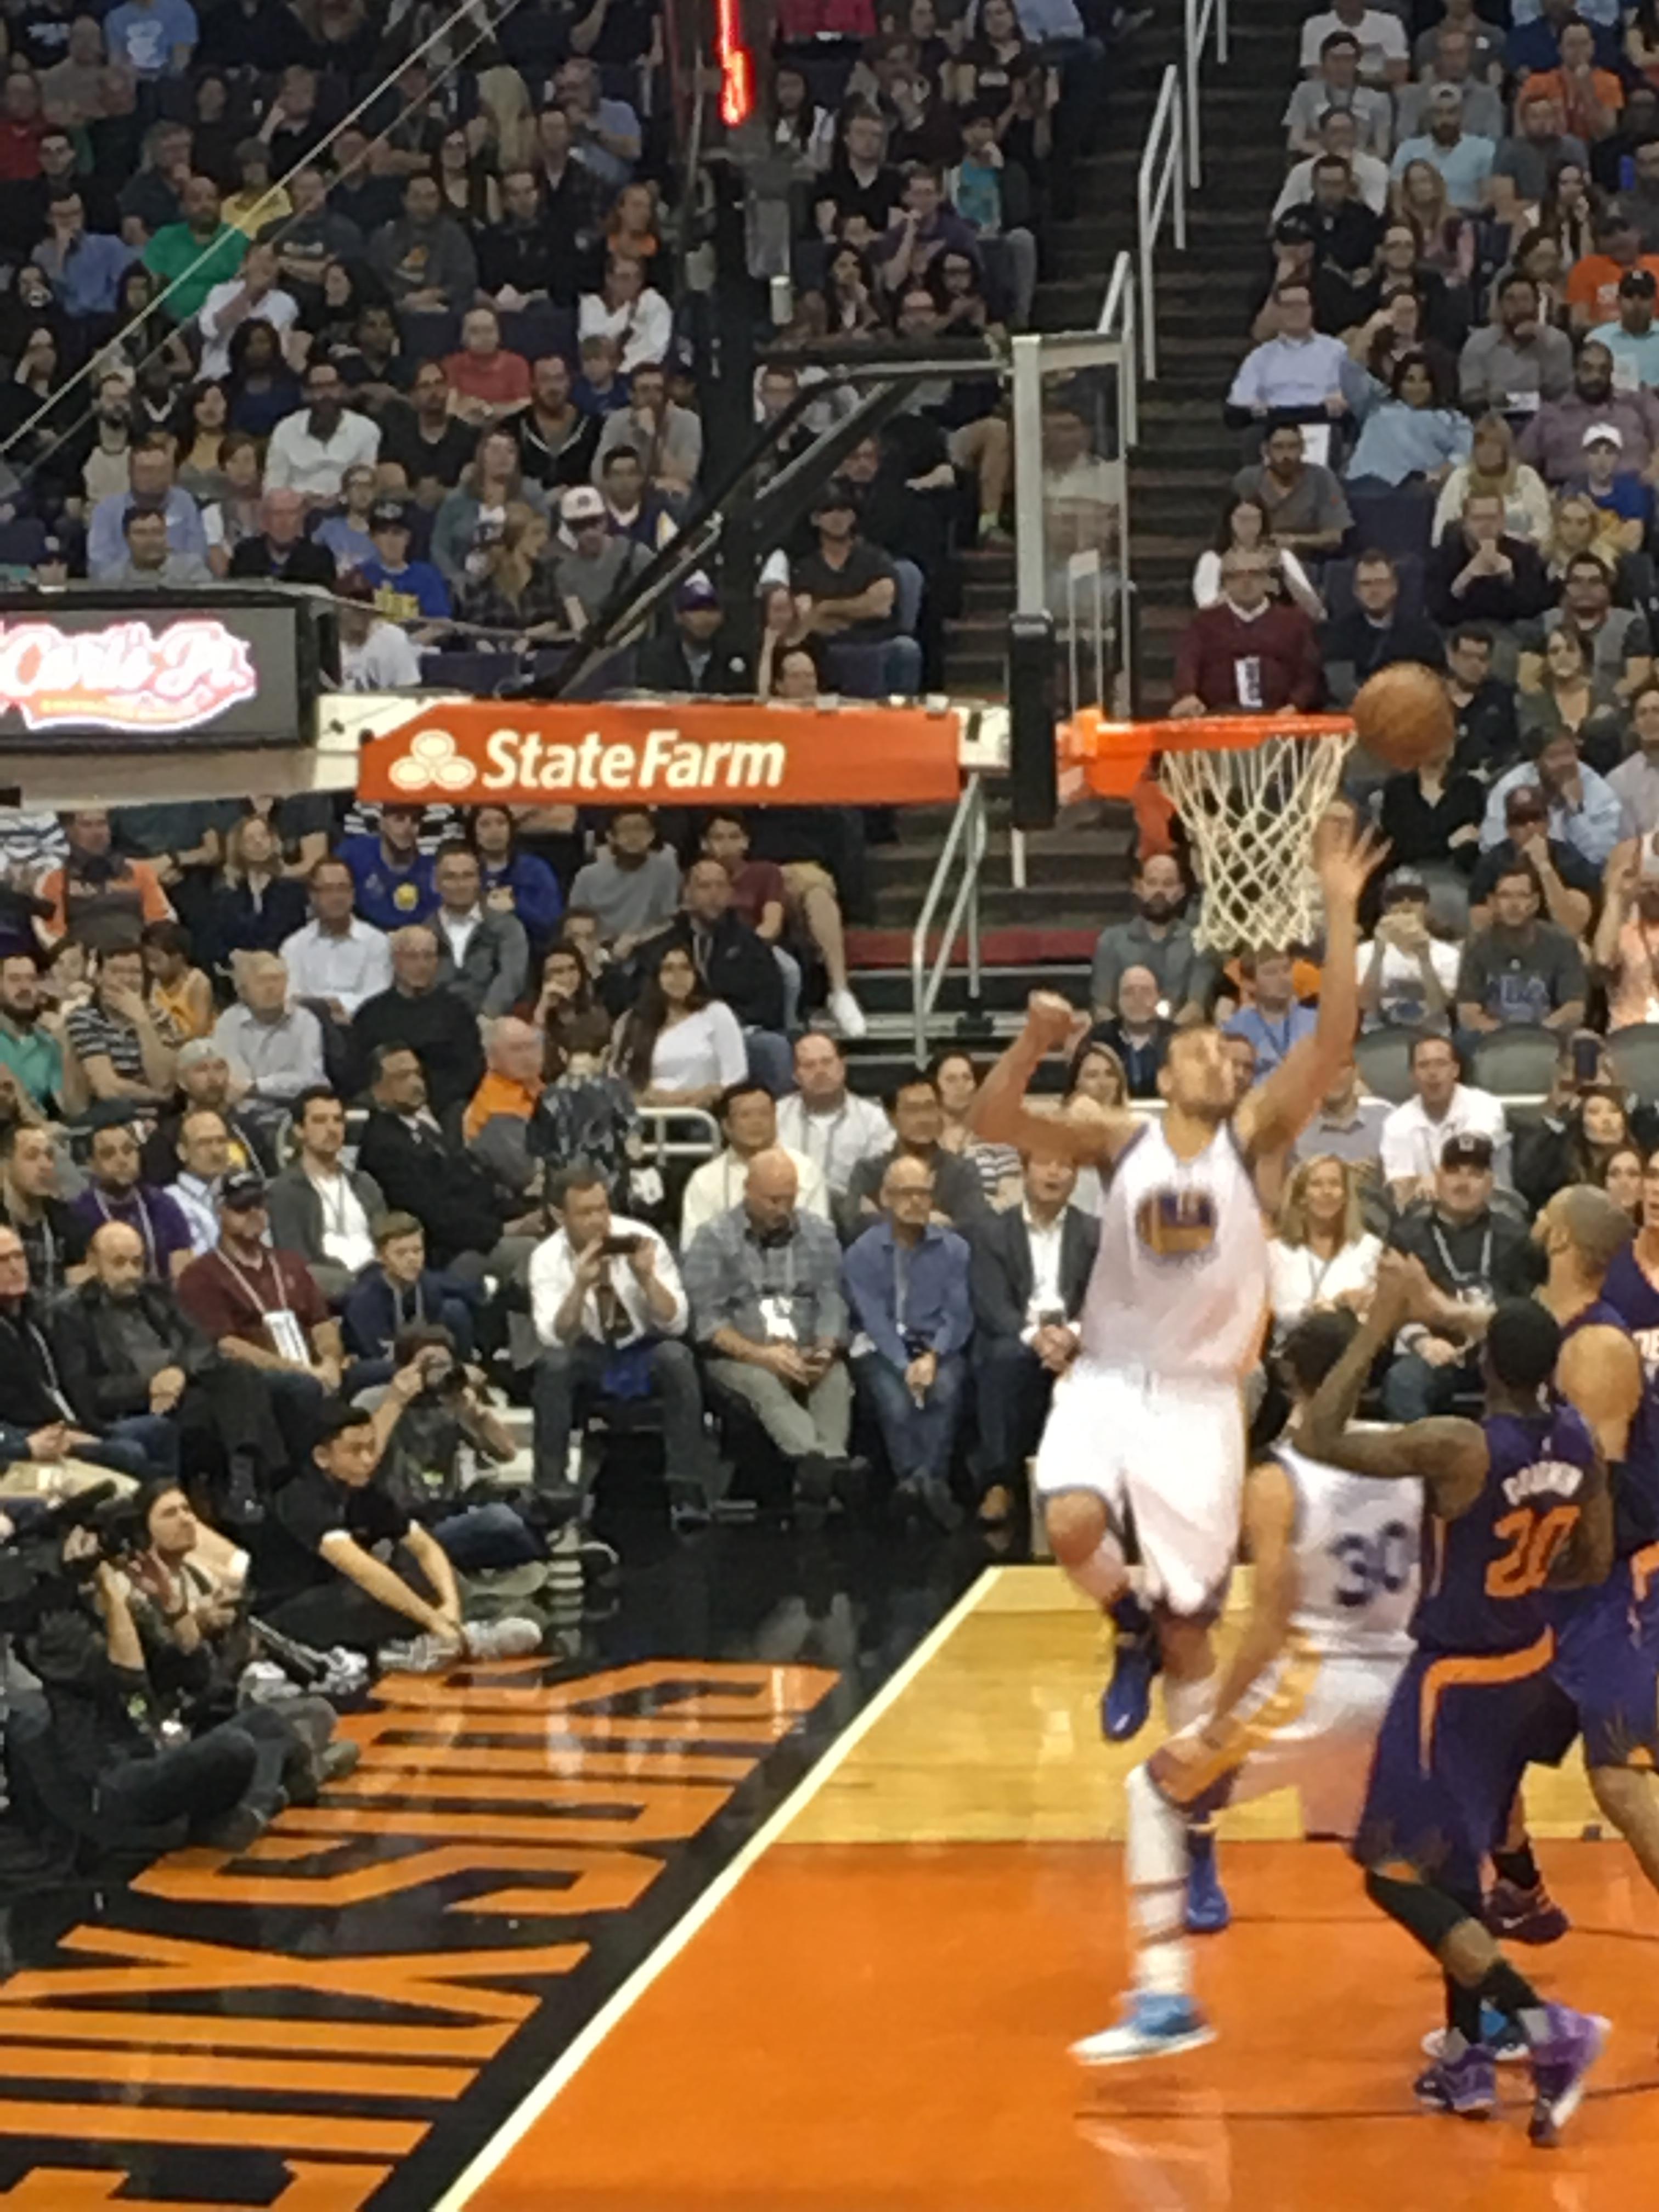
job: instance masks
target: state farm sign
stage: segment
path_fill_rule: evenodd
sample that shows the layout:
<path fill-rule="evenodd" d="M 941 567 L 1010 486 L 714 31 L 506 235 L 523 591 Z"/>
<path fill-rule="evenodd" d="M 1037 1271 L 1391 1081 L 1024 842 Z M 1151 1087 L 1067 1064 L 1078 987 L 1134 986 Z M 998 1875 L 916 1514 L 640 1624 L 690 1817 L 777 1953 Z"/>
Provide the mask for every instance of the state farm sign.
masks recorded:
<path fill-rule="evenodd" d="M 258 678 L 246 641 L 216 618 L 191 617 L 170 622 L 121 617 L 94 628 L 64 629 L 46 619 L 0 624 L 0 713 L 15 712 L 30 732 L 70 728 L 167 732 L 195 729 L 257 696 Z"/>
<path fill-rule="evenodd" d="M 652 805 L 924 803 L 954 799 L 958 787 L 958 714 L 862 704 L 812 706 L 712 700 L 536 705 L 478 701 L 410 706 L 400 728 L 367 744 L 361 757 L 358 792 L 366 799 L 520 804 L 560 802 Z"/>

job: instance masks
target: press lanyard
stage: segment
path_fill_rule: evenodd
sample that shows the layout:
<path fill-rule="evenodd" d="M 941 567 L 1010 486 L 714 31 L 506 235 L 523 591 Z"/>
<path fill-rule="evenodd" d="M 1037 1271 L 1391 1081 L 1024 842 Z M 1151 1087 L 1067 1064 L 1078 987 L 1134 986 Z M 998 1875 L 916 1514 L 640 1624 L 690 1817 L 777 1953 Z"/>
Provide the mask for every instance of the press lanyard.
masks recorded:
<path fill-rule="evenodd" d="M 1466 1276 L 1452 1260 L 1437 1220 L 1431 1225 L 1431 1231 L 1443 1266 L 1454 1288 L 1459 1289 L 1475 1285 L 1489 1289 L 1492 1280 L 1492 1231 L 1490 1222 L 1484 1233 L 1479 1273 Z"/>

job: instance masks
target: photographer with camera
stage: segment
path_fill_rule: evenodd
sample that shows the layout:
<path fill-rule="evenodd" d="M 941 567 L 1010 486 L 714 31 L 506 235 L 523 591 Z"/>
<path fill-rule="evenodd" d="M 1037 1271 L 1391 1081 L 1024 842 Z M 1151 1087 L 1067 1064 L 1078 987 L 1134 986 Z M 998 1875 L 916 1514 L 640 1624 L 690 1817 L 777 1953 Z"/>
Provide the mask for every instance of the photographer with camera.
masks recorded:
<path fill-rule="evenodd" d="M 285 1753 L 281 1741 L 230 1720 L 192 1735 L 167 1709 L 174 1654 L 157 1650 L 155 1675 L 131 1605 L 126 1578 L 116 1563 L 125 1544 L 108 1516 L 108 1500 L 88 1495 L 46 1517 L 25 1540 L 0 1553 L 0 1620 L 13 1629 L 18 1655 L 40 1683 L 46 1712 L 40 1721 L 8 1734 L 14 1784 L 20 1784 L 26 1818 L 30 1803 L 107 1850 L 150 1849 L 185 1837 L 222 1848 L 246 1850 L 287 1802 L 281 1781 Z"/>
<path fill-rule="evenodd" d="M 338 1644 L 376 1656 L 382 1667 L 433 1673 L 464 1656 L 480 1660 L 523 1654 L 539 1648 L 542 1630 L 529 1621 L 465 1622 L 452 1563 L 432 1534 L 412 1516 L 380 1473 L 383 1426 L 365 1409 L 335 1400 L 323 1408 L 310 1462 L 282 1488 L 254 1544 L 253 1598 L 257 1616 L 281 1635 L 314 1647 Z"/>

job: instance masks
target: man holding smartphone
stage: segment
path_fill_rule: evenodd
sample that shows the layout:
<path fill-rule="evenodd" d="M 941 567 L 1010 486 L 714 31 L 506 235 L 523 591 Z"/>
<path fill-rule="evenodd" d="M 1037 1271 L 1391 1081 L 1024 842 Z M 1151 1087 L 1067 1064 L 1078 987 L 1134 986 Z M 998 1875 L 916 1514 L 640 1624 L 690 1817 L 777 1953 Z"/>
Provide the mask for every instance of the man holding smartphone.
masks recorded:
<path fill-rule="evenodd" d="M 534 1480 L 539 1490 L 575 1515 L 585 1510 L 593 1477 L 569 1466 L 571 1440 L 580 1412 L 598 1395 L 628 1401 L 654 1395 L 661 1404 L 669 1501 L 677 1528 L 701 1525 L 708 1520 L 710 1499 L 725 1484 L 704 1433 L 702 1389 L 688 1337 L 689 1305 L 672 1255 L 664 1239 L 647 1222 L 611 1213 L 607 1183 L 597 1171 L 577 1164 L 555 1177 L 549 1200 L 562 1226 L 537 1247 L 528 1267 L 533 1325 L 542 1347 L 534 1388 Z"/>

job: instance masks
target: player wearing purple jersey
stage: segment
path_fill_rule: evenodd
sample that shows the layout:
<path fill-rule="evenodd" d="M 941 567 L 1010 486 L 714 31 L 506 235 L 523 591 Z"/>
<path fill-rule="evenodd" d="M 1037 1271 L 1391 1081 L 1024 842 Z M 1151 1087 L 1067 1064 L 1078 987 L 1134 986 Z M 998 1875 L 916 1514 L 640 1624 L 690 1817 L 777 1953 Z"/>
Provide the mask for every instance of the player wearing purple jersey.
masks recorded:
<path fill-rule="evenodd" d="M 1425 1490 L 1421 1594 L 1412 1628 L 1418 1650 L 1403 1672 L 1383 1721 L 1355 1850 L 1372 1900 L 1438 1960 L 1445 1982 L 1448 2027 L 1442 2050 L 1415 2084 L 1425 2106 L 1474 2118 L 1497 2106 L 1493 2053 L 1480 2037 L 1483 2002 L 1514 2025 L 1527 2044 L 1534 2084 L 1531 2139 L 1547 2144 L 1577 2107 L 1607 2024 L 1543 1999 L 1507 1960 L 1482 1921 L 1481 1863 L 1504 1836 L 1505 1820 L 1546 1699 L 1556 1644 L 1551 1611 L 1556 1589 L 1602 1580 L 1612 1560 L 1612 1514 L 1604 1464 L 1584 1421 L 1570 1407 L 1543 1403 L 1560 1349 L 1560 1329 L 1540 1303 L 1512 1300 L 1497 1307 L 1486 1334 L 1484 1419 L 1432 1419 L 1386 1431 L 1349 1426 L 1374 1358 L 1413 1315 L 1426 1281 L 1418 1263 L 1385 1254 L 1372 1306 L 1352 1346 L 1304 1413 L 1303 1437 L 1310 1455 L 1354 1473 L 1422 1482 Z"/>

